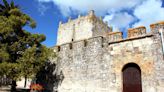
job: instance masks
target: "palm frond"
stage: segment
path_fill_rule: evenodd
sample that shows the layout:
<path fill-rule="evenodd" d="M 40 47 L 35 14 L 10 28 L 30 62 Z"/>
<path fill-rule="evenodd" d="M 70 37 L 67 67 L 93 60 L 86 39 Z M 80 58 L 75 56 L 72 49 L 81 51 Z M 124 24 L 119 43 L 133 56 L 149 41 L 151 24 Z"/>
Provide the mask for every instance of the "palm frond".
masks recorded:
<path fill-rule="evenodd" d="M 14 1 L 12 0 L 10 4 L 11 9 L 12 8 L 15 8 Z"/>
<path fill-rule="evenodd" d="M 9 8 L 9 5 L 7 1 L 5 0 L 3 0 L 3 2 L 6 8 Z"/>

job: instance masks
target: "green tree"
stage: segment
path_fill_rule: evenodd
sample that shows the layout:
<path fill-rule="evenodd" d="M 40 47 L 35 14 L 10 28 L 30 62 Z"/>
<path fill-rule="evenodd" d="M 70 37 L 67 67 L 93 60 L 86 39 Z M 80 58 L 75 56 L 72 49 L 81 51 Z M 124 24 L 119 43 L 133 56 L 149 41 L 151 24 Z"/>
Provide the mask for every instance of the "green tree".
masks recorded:
<path fill-rule="evenodd" d="M 48 49 L 44 46 L 40 47 L 40 49 L 37 49 L 37 46 L 34 46 L 29 49 L 24 50 L 26 51 L 22 54 L 22 58 L 21 56 L 17 61 L 20 66 L 19 69 L 23 70 L 21 71 L 20 72 L 21 76 L 24 76 L 25 79 L 28 78 L 32 78 L 36 76 L 35 74 L 37 74 L 37 73 L 45 63 L 45 59 L 46 61 L 49 54 L 50 54 L 50 50 Z M 25 80 L 25 84 L 24 86 L 26 86 L 26 82 Z"/>
<path fill-rule="evenodd" d="M 11 3 L 9 3 L 5 0 L 3 0 L 3 4 L 0 4 L 0 76 L 6 75 L 7 76 L 13 80 L 15 81 L 22 77 L 28 78 L 35 77 L 35 75 L 44 64 L 45 61 L 48 60 L 48 56 L 52 53 L 51 52 L 47 47 L 42 45 L 41 42 L 43 42 L 46 38 L 44 35 L 40 34 L 32 34 L 29 32 L 23 29 L 24 26 L 31 26 L 29 27 L 34 28 L 36 27 L 36 25 L 35 21 L 31 19 L 28 15 L 23 13 L 18 7 L 17 4 L 16 6 L 12 0 Z"/>

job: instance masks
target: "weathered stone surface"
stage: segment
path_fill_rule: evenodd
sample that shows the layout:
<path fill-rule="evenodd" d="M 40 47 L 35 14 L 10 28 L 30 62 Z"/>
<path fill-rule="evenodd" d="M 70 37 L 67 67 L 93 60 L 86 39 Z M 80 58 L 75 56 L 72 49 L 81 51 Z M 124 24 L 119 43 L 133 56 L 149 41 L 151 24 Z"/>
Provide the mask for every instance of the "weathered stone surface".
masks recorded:
<path fill-rule="evenodd" d="M 84 40 L 73 42 L 68 44 L 64 44 L 60 46 L 56 47 L 54 51 L 57 51 L 58 55 L 57 64 L 58 67 L 57 72 L 58 73 L 62 72 L 64 77 L 63 82 L 62 80 L 61 85 L 58 86 L 58 92 L 122 92 L 123 86 L 122 74 L 122 70 L 125 65 L 129 63 L 133 63 L 137 64 L 140 68 L 141 70 L 142 88 L 142 92 L 163 92 L 164 88 L 164 64 L 162 48 L 161 37 L 158 31 L 161 27 L 164 31 L 164 25 L 162 24 L 158 24 L 161 25 L 155 24 L 152 29 L 151 33 L 148 33 L 152 35 L 147 35 L 144 30 L 144 32 L 140 35 L 141 34 L 134 35 L 132 32 L 132 38 L 116 40 L 112 40 L 108 37 L 103 37 L 99 36 Z M 114 37 L 116 35 L 114 34 L 110 36 Z M 120 33 L 119 36 L 118 38 L 120 38 Z M 141 31 L 143 30 L 138 30 Z"/>
<path fill-rule="evenodd" d="M 146 28 L 144 26 L 140 26 L 142 27 L 132 28 L 128 29 L 128 38 L 134 37 L 141 36 L 145 34 L 146 34 Z"/>
<path fill-rule="evenodd" d="M 122 32 L 110 32 L 108 35 L 108 40 L 109 42 L 114 41 L 118 41 L 123 39 L 122 36 Z"/>
<path fill-rule="evenodd" d="M 103 22 L 104 21 L 98 18 L 94 15 L 94 11 L 90 11 L 88 15 L 86 16 L 82 16 L 77 19 L 73 20 L 70 20 L 66 23 L 61 24 L 61 23 L 59 24 L 58 33 L 57 41 L 57 45 L 59 45 L 72 42 L 73 41 L 77 41 L 86 39 L 98 36 L 106 36 L 107 33 L 111 31 L 111 30 L 108 26 L 108 25 Z"/>

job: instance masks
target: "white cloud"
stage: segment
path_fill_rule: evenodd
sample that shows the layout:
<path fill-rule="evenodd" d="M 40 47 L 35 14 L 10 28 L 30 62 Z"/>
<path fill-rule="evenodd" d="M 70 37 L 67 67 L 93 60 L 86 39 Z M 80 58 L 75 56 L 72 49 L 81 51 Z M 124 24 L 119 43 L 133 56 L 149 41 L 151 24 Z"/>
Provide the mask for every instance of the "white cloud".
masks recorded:
<path fill-rule="evenodd" d="M 127 9 L 132 8 L 139 4 L 143 2 L 145 0 L 37 0 L 40 2 L 54 2 L 54 4 L 58 5 L 63 15 L 64 14 L 66 16 L 70 15 L 71 11 L 71 9 L 73 9 L 82 13 L 87 12 L 90 10 L 95 10 L 96 14 L 99 15 L 104 15 L 107 11 L 110 12 L 115 12 L 119 11 L 123 9 Z"/>
<path fill-rule="evenodd" d="M 43 15 L 44 15 L 48 8 L 48 7 L 41 3 L 40 2 L 38 6 L 38 10 L 42 16 Z"/>
<path fill-rule="evenodd" d="M 107 15 L 104 17 L 104 21 L 107 21 L 109 25 L 109 26 L 113 26 L 114 30 L 113 28 L 114 32 L 117 28 L 128 28 L 130 23 L 132 23 L 135 19 L 133 16 L 125 12 L 123 13 L 119 12 L 121 13 L 110 14 L 112 15 Z"/>
<path fill-rule="evenodd" d="M 161 7 L 162 3 L 162 1 L 160 0 L 148 0 L 150 1 L 145 1 L 143 4 L 135 8 L 137 9 L 134 10 L 134 14 L 139 20 L 139 22 L 138 22 L 133 25 L 134 27 L 143 25 L 147 27 L 148 28 L 150 27 L 148 26 L 152 23 L 159 21 L 164 20 L 164 8 Z M 149 28 L 148 30 L 150 30 Z"/>
<path fill-rule="evenodd" d="M 144 25 L 148 28 L 150 24 L 160 20 L 164 20 L 164 8 L 161 8 L 162 2 L 161 0 L 37 0 L 41 3 L 45 2 L 52 2 L 59 7 L 60 11 L 64 16 L 68 16 L 72 14 L 72 11 L 76 11 L 77 12 L 73 14 L 80 13 L 86 13 L 90 10 L 95 10 L 95 12 L 99 17 L 99 15 L 104 16 L 104 21 L 108 21 L 109 25 L 115 26 L 113 27 L 116 28 L 128 28 L 131 23 L 134 23 L 136 19 L 140 20 L 134 24 L 133 27 L 139 26 L 140 25 Z M 131 10 L 135 12 L 133 12 L 127 13 L 127 10 Z"/>

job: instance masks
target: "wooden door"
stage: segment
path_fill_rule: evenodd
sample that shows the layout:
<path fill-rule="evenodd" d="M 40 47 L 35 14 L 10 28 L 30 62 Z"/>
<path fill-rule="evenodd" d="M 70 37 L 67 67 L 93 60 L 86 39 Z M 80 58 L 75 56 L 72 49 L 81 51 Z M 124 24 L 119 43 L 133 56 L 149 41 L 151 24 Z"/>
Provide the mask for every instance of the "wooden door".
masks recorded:
<path fill-rule="evenodd" d="M 123 92 L 142 92 L 141 77 L 141 71 L 138 65 L 131 63 L 129 64 L 128 64 L 124 67 L 122 71 L 123 73 Z"/>

